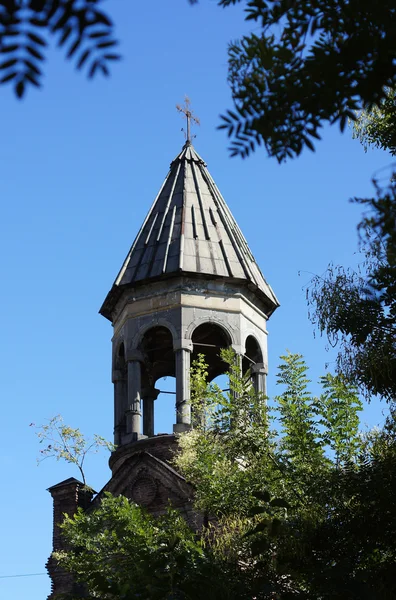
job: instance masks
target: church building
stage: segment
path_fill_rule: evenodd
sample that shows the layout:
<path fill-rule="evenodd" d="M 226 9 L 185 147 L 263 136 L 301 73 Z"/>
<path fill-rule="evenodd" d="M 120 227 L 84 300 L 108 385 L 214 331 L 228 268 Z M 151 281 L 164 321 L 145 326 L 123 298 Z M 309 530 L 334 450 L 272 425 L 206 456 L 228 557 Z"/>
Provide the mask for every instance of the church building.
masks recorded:
<path fill-rule="evenodd" d="M 254 387 L 265 394 L 267 369 L 267 320 L 279 305 L 276 296 L 262 274 L 243 235 L 202 159 L 193 147 L 190 132 L 191 113 L 187 106 L 187 139 L 181 151 L 170 164 L 170 169 L 100 310 L 100 314 L 111 322 L 113 327 L 112 348 L 112 379 L 114 386 L 114 442 L 117 448 L 110 457 L 111 479 L 96 496 L 73 477 L 50 488 L 54 509 L 53 547 L 56 551 L 63 548 L 59 527 L 63 513 L 74 514 L 79 505 L 89 510 L 97 505 L 106 491 L 116 495 L 122 494 L 154 514 L 161 514 L 169 503 L 181 511 L 192 526 L 199 526 L 199 518 L 192 508 L 193 488 L 169 463 L 177 443 L 177 435 L 191 428 L 190 389 L 190 364 L 200 352 L 206 356 L 210 380 L 223 373 L 225 366 L 219 355 L 220 348 L 231 347 L 241 357 L 244 370 L 250 368 Z M 164 376 L 175 376 L 176 388 L 173 432 L 155 435 L 155 409 L 159 392 L 155 383 Z M 52 581 L 51 600 L 57 594 L 72 592 L 78 593 L 71 575 L 59 569 L 51 557 L 46 565 Z"/>

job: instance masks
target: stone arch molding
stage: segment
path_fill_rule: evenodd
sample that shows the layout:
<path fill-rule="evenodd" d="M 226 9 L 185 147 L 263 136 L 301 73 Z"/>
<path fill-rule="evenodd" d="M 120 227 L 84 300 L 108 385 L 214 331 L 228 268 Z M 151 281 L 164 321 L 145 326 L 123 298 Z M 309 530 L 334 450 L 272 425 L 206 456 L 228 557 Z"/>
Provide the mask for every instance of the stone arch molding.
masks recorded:
<path fill-rule="evenodd" d="M 174 347 L 179 337 L 176 329 L 172 323 L 166 319 L 162 318 L 154 318 L 151 322 L 146 324 L 139 328 L 138 332 L 134 335 L 130 343 L 130 350 L 138 350 L 141 343 L 146 332 L 158 326 L 162 326 L 169 330 L 172 336 L 173 345 Z"/>
<path fill-rule="evenodd" d="M 207 317 L 200 317 L 192 323 L 189 326 L 186 331 L 185 339 L 192 341 L 192 337 L 195 330 L 201 325 L 208 323 L 212 323 L 219 326 L 220 328 L 224 330 L 229 337 L 231 341 L 231 345 L 238 345 L 238 340 L 236 340 L 233 330 L 227 326 L 222 319 L 212 316 Z"/>
<path fill-rule="evenodd" d="M 244 330 L 244 334 L 242 340 L 243 347 L 245 348 L 248 337 L 253 337 L 257 344 L 261 352 L 262 356 L 264 356 L 263 347 L 262 343 L 261 342 L 261 336 L 257 335 L 257 331 L 255 331 L 251 328 Z"/>
<path fill-rule="evenodd" d="M 120 349 L 123 344 L 124 348 L 124 352 L 126 356 L 126 341 L 123 336 L 121 336 L 116 339 L 114 344 L 113 345 L 113 368 L 116 369 L 118 368 L 119 360 L 119 355 Z"/>

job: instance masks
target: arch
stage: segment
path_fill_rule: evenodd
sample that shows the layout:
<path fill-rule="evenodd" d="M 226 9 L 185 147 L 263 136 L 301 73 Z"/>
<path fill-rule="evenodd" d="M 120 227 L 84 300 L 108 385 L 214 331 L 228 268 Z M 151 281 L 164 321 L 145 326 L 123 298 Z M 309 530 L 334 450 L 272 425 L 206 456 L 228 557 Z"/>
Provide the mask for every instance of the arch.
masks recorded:
<path fill-rule="evenodd" d="M 142 386 L 153 386 L 156 380 L 165 376 L 175 376 L 175 363 L 173 346 L 174 344 L 174 339 L 169 328 L 163 325 L 156 325 L 156 324 L 146 329 L 140 340 L 138 348 L 145 357 L 144 365 L 142 365 Z"/>
<path fill-rule="evenodd" d="M 229 345 L 233 345 L 239 343 L 235 336 L 233 332 L 227 325 L 223 320 L 215 316 L 212 315 L 208 316 L 204 316 L 194 320 L 189 326 L 186 330 L 186 340 L 192 340 L 193 335 L 197 328 L 206 323 L 212 323 L 220 328 L 224 330 L 225 334 L 229 337 L 230 341 Z"/>
<path fill-rule="evenodd" d="M 261 347 L 255 336 L 249 334 L 246 338 L 245 343 L 245 350 L 242 362 L 242 369 L 245 373 L 252 365 L 263 362 L 263 356 L 262 352 Z"/>
<path fill-rule="evenodd" d="M 173 324 L 166 319 L 162 318 L 156 318 L 150 320 L 150 322 L 140 327 L 139 331 L 135 334 L 131 341 L 131 348 L 135 350 L 139 348 L 141 344 L 141 342 L 147 331 L 155 327 L 160 326 L 168 329 L 172 337 L 173 346 L 178 338 L 177 331 Z"/>
<path fill-rule="evenodd" d="M 221 359 L 220 350 L 230 346 L 232 342 L 229 332 L 221 325 L 211 320 L 206 321 L 196 326 L 192 333 L 191 339 L 193 344 L 193 351 L 192 360 L 196 359 L 199 354 L 204 354 L 206 362 L 208 365 L 208 379 L 210 381 L 227 370 L 227 364 Z"/>

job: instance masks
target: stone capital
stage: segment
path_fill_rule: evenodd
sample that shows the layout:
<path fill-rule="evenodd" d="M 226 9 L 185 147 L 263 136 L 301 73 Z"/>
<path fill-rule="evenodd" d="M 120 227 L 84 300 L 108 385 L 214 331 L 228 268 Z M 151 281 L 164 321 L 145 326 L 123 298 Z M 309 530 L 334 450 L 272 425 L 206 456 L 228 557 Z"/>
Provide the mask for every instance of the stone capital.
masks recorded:
<path fill-rule="evenodd" d="M 252 374 L 263 374 L 267 375 L 268 373 L 268 368 L 266 364 L 262 363 L 257 363 L 253 365 L 250 368 Z"/>
<path fill-rule="evenodd" d="M 191 340 L 185 339 L 179 339 L 174 342 L 173 347 L 174 351 L 183 350 L 181 349 L 186 350 L 190 352 L 193 352 L 193 344 Z"/>
<path fill-rule="evenodd" d="M 143 353 L 139 350 L 135 349 L 129 349 L 131 350 L 127 350 L 125 358 L 127 362 L 139 362 L 144 363 L 145 361 L 145 357 Z"/>

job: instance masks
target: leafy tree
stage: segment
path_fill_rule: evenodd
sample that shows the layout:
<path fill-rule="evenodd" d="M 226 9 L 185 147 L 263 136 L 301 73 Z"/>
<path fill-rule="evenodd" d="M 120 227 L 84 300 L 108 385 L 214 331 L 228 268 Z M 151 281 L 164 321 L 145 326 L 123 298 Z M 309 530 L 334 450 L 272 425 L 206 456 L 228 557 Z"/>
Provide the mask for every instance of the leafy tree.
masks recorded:
<path fill-rule="evenodd" d="M 385 98 L 381 101 L 380 105 L 375 105 L 359 112 L 357 120 L 353 123 L 353 137 L 359 139 L 366 152 L 369 146 L 389 151 L 392 156 L 396 156 L 396 92 L 395 88 L 389 88 Z"/>
<path fill-rule="evenodd" d="M 337 360 L 338 369 L 352 381 L 357 383 L 366 396 L 377 394 L 391 401 L 396 399 L 396 195 L 395 178 L 393 173 L 389 183 L 383 187 L 374 179 L 375 197 L 353 200 L 367 209 L 358 228 L 360 235 L 360 252 L 363 259 L 357 270 L 330 265 L 323 277 L 314 277 L 306 292 L 312 322 L 318 326 L 320 332 L 326 334 L 331 344 L 339 348 Z M 385 96 L 377 106 L 366 107 L 359 115 L 354 125 L 354 136 L 360 140 L 366 151 L 369 145 L 380 148 L 395 156 L 396 128 L 395 88 L 387 88 Z"/>
<path fill-rule="evenodd" d="M 55 553 L 55 557 L 61 566 L 73 572 L 88 589 L 90 597 L 112 600 L 140 598 L 150 600 L 170 598 L 191 598 L 197 586 L 209 598 L 227 598 L 227 592 L 221 589 L 219 582 L 229 587 L 221 573 L 212 564 L 204 553 L 202 544 L 188 527 L 182 516 L 176 511 L 169 509 L 165 515 L 156 519 L 123 497 L 114 498 L 108 493 L 98 509 L 92 512 L 79 511 L 73 518 L 67 518 L 62 526 L 66 540 L 75 550 Z"/>
<path fill-rule="evenodd" d="M 223 393 L 215 386 L 208 384 L 204 359 L 200 357 L 193 370 L 193 410 L 199 411 L 194 430 L 180 435 L 180 453 L 175 458 L 175 465 L 196 487 L 195 509 L 206 513 L 202 529 L 191 533 L 179 513 L 171 509 L 162 517 L 155 519 L 125 499 L 106 496 L 99 508 L 66 519 L 62 530 L 72 550 L 55 555 L 60 565 L 70 570 L 86 585 L 89 597 L 107 600 L 140 598 L 161 600 L 214 598 L 248 600 L 298 599 L 351 600 L 391 598 L 396 593 L 393 574 L 396 555 L 394 545 L 396 525 L 392 503 L 395 491 L 395 423 L 392 412 L 384 429 L 367 434 L 359 447 L 353 441 L 356 433 L 352 422 L 350 431 L 346 425 L 346 414 L 353 415 L 358 411 L 355 390 L 337 378 L 325 377 L 322 400 L 314 400 L 307 390 L 306 365 L 300 355 L 287 354 L 278 372 L 284 387 L 280 411 L 282 432 L 279 436 L 268 427 L 274 415 L 262 397 L 255 395 L 248 377 L 241 374 L 239 362 L 229 350 L 222 357 L 229 364 L 230 392 Z M 306 415 L 312 425 L 303 433 L 288 420 L 300 419 L 299 413 Z M 317 467 L 313 471 L 305 446 L 306 442 L 314 455 Z M 335 443 L 336 452 L 325 455 L 323 447 Z M 296 417 L 294 408 L 301 406 Z"/>
<path fill-rule="evenodd" d="M 390 401 L 396 399 L 396 189 L 395 182 L 391 182 L 387 189 L 383 190 L 376 184 L 377 196 L 372 198 L 356 200 L 369 209 L 359 226 L 361 238 L 361 251 L 364 259 L 358 270 L 348 269 L 341 266 L 330 266 L 324 276 L 313 278 L 307 290 L 307 297 L 310 310 L 310 317 L 321 333 L 325 333 L 332 345 L 339 348 L 337 363 L 339 370 L 360 387 L 368 396 L 376 394 Z"/>
<path fill-rule="evenodd" d="M 223 393 L 219 386 L 207 384 L 207 372 L 203 355 L 200 355 L 192 370 L 191 382 L 192 392 L 192 411 L 194 428 L 187 436 L 181 436 L 179 442 L 181 451 L 175 459 L 175 465 L 189 481 L 193 481 L 196 488 L 196 505 L 201 511 L 212 514 L 238 517 L 246 515 L 255 501 L 254 492 L 260 490 L 268 477 L 272 477 L 272 468 L 268 469 L 268 461 L 273 443 L 273 433 L 269 428 L 268 411 L 261 395 L 255 394 L 248 375 L 242 375 L 240 364 L 232 350 L 222 350 L 222 357 L 229 367 L 229 391 Z"/>
<path fill-rule="evenodd" d="M 11 83 L 18 97 L 22 97 L 29 85 L 41 87 L 42 69 L 49 37 L 53 37 L 65 51 L 67 59 L 73 59 L 78 69 L 86 68 L 89 77 L 93 77 L 98 73 L 109 76 L 109 64 L 120 57 L 114 50 L 117 43 L 113 36 L 113 26 L 109 17 L 101 10 L 102 0 L 0 0 L 0 84 Z"/>
<path fill-rule="evenodd" d="M 86 479 L 84 467 L 86 456 L 91 453 L 97 453 L 101 447 L 106 448 L 112 452 L 116 447 L 99 435 L 95 434 L 93 440 L 88 440 L 78 428 L 72 428 L 64 423 L 63 419 L 60 415 L 56 415 L 43 425 L 37 427 L 31 422 L 31 426 L 36 428 L 36 434 L 39 440 L 39 443 L 45 445 L 40 451 L 39 463 L 48 458 L 54 458 L 57 460 L 64 460 L 70 464 L 74 464 L 78 469 L 82 478 L 83 484 L 86 485 Z"/>
<path fill-rule="evenodd" d="M 395 597 L 396 591 L 394 568 L 396 561 L 396 551 L 394 543 L 396 524 L 392 500 L 396 491 L 396 465 L 395 422 L 393 414 L 388 420 L 387 428 L 370 434 L 365 441 L 365 447 L 355 466 L 333 471 L 327 482 L 326 505 L 326 517 L 315 524 L 315 528 L 305 533 L 305 541 L 309 550 L 300 565 L 302 575 L 307 582 L 314 598 L 320 597 L 326 600 L 363 599 L 385 600 Z"/>
<path fill-rule="evenodd" d="M 211 506 L 220 509 L 221 516 L 214 536 L 223 556 L 233 559 L 249 573 L 251 597 L 266 598 L 320 598 L 337 599 L 386 598 L 387 590 L 382 578 L 394 589 L 391 576 L 395 554 L 391 536 L 381 537 L 381 530 L 390 518 L 389 528 L 392 532 L 395 524 L 389 513 L 394 491 L 394 438 L 388 433 L 374 434 L 362 444 L 358 429 L 358 413 L 361 407 L 356 388 L 340 376 L 327 375 L 321 378 L 323 392 L 317 400 L 308 391 L 307 367 L 301 355 L 288 353 L 278 369 L 278 383 L 284 387 L 283 393 L 276 397 L 275 412 L 281 428 L 279 439 L 268 427 L 269 419 L 252 418 L 252 422 L 266 422 L 266 427 L 260 430 L 235 429 L 232 436 L 214 426 L 185 434 L 180 438 L 181 452 L 175 464 L 197 487 L 197 507 L 209 511 Z M 362 524 L 368 519 L 371 493 L 375 504 L 368 538 Z M 233 411 L 233 383 L 225 410 Z M 379 474 L 386 470 L 383 487 L 379 486 Z M 229 501 L 235 491 L 241 502 Z M 388 430 L 394 432 L 393 421 L 388 418 Z M 255 443 L 244 443 L 245 436 Z"/>
<path fill-rule="evenodd" d="M 334 376 L 330 372 L 326 376 L 322 376 L 320 380 L 323 388 L 323 392 L 317 401 L 316 413 L 320 416 L 319 422 L 323 429 L 321 434 L 324 443 L 334 454 L 336 467 L 350 463 L 355 459 L 361 446 L 361 437 L 359 433 L 359 417 L 358 412 L 362 410 L 363 406 L 358 394 L 357 387 L 349 383 L 342 374 Z"/>
<path fill-rule="evenodd" d="M 394 3 L 389 0 L 382 0 L 374 4 L 368 0 L 297 0 L 293 3 L 286 0 L 246 0 L 246 20 L 254 23 L 254 32 L 231 44 L 229 48 L 229 78 L 235 109 L 222 117 L 222 125 L 231 139 L 231 154 L 245 157 L 259 145 L 264 144 L 270 156 L 274 156 L 281 162 L 287 158 L 299 155 L 304 147 L 313 148 L 313 140 L 319 138 L 319 130 L 324 122 L 339 122 L 342 131 L 349 119 L 355 119 L 355 110 L 375 104 L 379 105 L 386 97 L 386 87 L 395 82 L 396 68 L 394 41 L 396 14 Z M 226 7 L 241 0 L 219 0 L 219 5 Z"/>
<path fill-rule="evenodd" d="M 288 354 L 280 357 L 284 362 L 278 367 L 277 383 L 285 387 L 284 392 L 275 398 L 281 426 L 282 435 L 280 445 L 285 457 L 296 471 L 300 470 L 304 478 L 310 473 L 315 473 L 323 462 L 324 454 L 319 435 L 317 424 L 315 420 L 315 403 L 307 387 L 310 381 L 307 377 L 308 368 L 301 354 Z"/>

